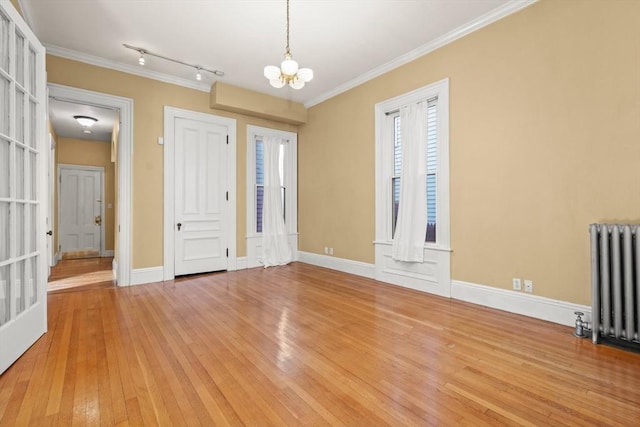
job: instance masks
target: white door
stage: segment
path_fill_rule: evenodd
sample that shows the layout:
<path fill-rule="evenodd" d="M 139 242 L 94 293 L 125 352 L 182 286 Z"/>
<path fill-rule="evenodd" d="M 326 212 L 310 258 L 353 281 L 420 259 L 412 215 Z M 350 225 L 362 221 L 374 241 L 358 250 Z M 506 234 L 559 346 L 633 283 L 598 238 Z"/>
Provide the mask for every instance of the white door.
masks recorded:
<path fill-rule="evenodd" d="M 226 126 L 181 118 L 175 118 L 175 157 L 175 231 L 175 275 L 227 270 L 227 244 L 226 240 L 227 212 L 227 144 L 228 130 Z"/>
<path fill-rule="evenodd" d="M 45 219 L 47 207 L 46 173 L 47 167 L 45 120 L 45 50 L 13 7 L 8 1 L 0 1 L 0 374 L 19 358 L 47 329 L 46 290 L 46 229 Z"/>
<path fill-rule="evenodd" d="M 48 263 L 47 278 L 51 273 L 51 269 L 56 263 L 55 255 L 56 251 L 53 234 L 54 208 L 55 186 L 55 141 L 52 134 L 48 133 L 48 145 L 46 149 L 49 158 L 47 172 L 48 208 L 46 221 L 47 233 L 47 239 L 46 239 L 48 259 Z"/>
<path fill-rule="evenodd" d="M 60 165 L 59 195 L 59 233 L 61 249 L 63 258 L 83 258 L 100 256 L 102 219 L 101 213 L 102 203 L 102 171 L 98 169 L 86 169 L 82 167 L 73 167 L 69 165 Z"/>

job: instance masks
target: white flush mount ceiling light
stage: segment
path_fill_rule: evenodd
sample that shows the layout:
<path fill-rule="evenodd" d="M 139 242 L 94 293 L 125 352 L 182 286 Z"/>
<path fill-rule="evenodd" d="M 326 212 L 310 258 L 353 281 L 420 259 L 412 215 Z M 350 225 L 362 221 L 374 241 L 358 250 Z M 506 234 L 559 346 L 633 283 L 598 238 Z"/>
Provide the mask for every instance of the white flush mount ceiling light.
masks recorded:
<path fill-rule="evenodd" d="M 285 58 L 280 67 L 274 66 L 266 66 L 264 69 L 264 75 L 273 87 L 280 88 L 287 84 L 294 89 L 300 89 L 304 87 L 306 83 L 313 79 L 313 71 L 309 68 L 300 68 L 297 62 L 293 59 L 290 51 L 289 34 L 289 0 L 287 0 L 286 7 L 286 43 Z"/>
<path fill-rule="evenodd" d="M 97 119 L 93 117 L 80 115 L 73 116 L 73 117 L 84 129 L 83 128 L 83 133 L 88 134 L 92 133 L 90 129 L 89 128 L 95 124 L 98 120 Z"/>
<path fill-rule="evenodd" d="M 221 77 L 225 75 L 223 71 L 215 69 L 209 69 L 204 67 L 200 65 L 192 64 L 176 59 L 172 58 L 156 53 L 150 51 L 144 48 L 140 47 L 132 46 L 127 44 L 123 44 L 124 47 L 138 52 L 140 56 L 138 60 L 139 65 L 144 66 L 146 61 L 145 60 L 145 55 L 159 58 L 168 61 L 194 68 L 196 71 L 196 80 L 201 81 L 202 79 L 202 71 L 205 71 L 214 75 Z"/>

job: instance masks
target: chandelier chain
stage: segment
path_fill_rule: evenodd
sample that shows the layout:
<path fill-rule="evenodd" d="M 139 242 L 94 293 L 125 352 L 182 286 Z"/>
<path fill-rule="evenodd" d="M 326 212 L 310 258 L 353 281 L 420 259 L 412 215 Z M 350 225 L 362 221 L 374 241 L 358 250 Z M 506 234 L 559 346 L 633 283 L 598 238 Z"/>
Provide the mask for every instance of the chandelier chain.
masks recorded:
<path fill-rule="evenodd" d="M 290 26 L 289 21 L 290 23 L 289 14 L 289 0 L 287 0 L 286 22 L 286 54 L 290 56 L 290 43 L 289 38 Z"/>

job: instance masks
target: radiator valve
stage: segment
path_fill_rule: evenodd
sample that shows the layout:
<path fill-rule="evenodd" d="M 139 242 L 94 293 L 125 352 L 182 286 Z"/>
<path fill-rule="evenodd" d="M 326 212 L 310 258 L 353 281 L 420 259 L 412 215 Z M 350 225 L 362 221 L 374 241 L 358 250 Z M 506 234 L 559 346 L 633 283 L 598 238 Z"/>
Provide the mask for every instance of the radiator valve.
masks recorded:
<path fill-rule="evenodd" d="M 588 335 L 586 331 L 587 322 L 583 321 L 581 317 L 585 314 L 584 313 L 578 311 L 574 312 L 577 316 L 577 318 L 575 322 L 575 330 L 573 334 L 573 335 L 577 337 L 584 338 L 588 337 Z"/>

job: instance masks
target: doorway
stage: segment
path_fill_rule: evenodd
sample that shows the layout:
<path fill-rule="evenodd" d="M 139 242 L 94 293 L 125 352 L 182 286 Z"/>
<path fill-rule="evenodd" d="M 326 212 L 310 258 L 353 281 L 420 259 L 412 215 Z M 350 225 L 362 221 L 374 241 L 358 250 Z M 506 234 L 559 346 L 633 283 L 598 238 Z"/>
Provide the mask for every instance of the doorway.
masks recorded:
<path fill-rule="evenodd" d="M 53 100 L 70 103 L 75 105 L 108 110 L 119 113 L 116 122 L 118 126 L 118 138 L 112 146 L 114 148 L 113 159 L 115 163 L 114 178 L 115 183 L 114 188 L 114 202 L 112 208 L 114 216 L 113 224 L 114 236 L 113 253 L 106 250 L 100 254 L 108 257 L 113 256 L 111 269 L 112 275 L 118 286 L 130 286 L 131 266 L 131 195 L 133 120 L 133 100 L 127 98 L 54 84 L 48 84 L 49 98 Z M 59 155 L 60 140 L 57 145 L 56 155 Z M 103 209 L 108 210 L 108 205 L 103 204 Z"/>

